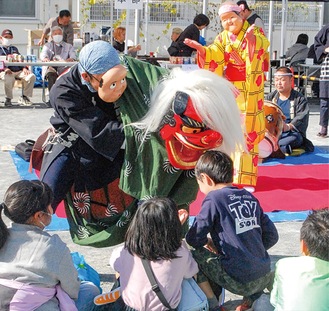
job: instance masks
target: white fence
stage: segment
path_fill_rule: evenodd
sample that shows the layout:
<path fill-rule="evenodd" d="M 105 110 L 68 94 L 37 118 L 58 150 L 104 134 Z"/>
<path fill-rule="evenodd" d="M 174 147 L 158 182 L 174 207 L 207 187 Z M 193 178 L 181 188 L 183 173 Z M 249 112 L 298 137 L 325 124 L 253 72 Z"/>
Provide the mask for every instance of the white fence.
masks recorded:
<path fill-rule="evenodd" d="M 192 23 L 193 19 L 196 14 L 202 13 L 202 8 L 203 0 L 188 1 L 184 0 L 180 1 L 174 1 L 144 0 L 144 5 L 143 12 L 141 12 L 138 25 L 135 23 L 135 12 L 130 12 L 130 22 L 128 31 L 132 38 L 143 44 L 146 52 L 158 50 L 162 54 L 166 54 L 163 47 L 170 44 L 170 35 L 172 27 L 180 27 L 183 29 L 187 26 Z M 307 33 L 310 38 L 310 45 L 313 41 L 313 38 L 320 28 L 323 20 L 323 4 L 319 2 L 288 2 L 288 12 L 286 38 L 287 48 L 294 43 L 299 33 Z M 122 23 L 126 27 L 125 15 L 125 11 L 114 9 L 112 1 L 101 1 L 90 7 L 89 18 L 86 25 L 97 25 L 93 30 L 96 34 L 102 25 L 110 26 Z M 217 13 L 220 2 L 213 2 L 209 1 L 206 14 L 210 17 L 211 22 L 206 31 L 206 39 L 208 43 L 212 42 L 215 36 L 221 31 L 221 27 Z M 274 18 L 273 29 L 272 50 L 279 50 L 280 46 L 281 16 L 282 6 L 281 1 L 275 1 L 274 6 Z M 252 7 L 264 20 L 267 34 L 269 31 L 269 23 L 270 1 L 257 1 Z M 133 38 L 135 31 L 136 24 L 137 28 L 138 38 Z M 113 20 L 109 19 L 113 13 Z"/>

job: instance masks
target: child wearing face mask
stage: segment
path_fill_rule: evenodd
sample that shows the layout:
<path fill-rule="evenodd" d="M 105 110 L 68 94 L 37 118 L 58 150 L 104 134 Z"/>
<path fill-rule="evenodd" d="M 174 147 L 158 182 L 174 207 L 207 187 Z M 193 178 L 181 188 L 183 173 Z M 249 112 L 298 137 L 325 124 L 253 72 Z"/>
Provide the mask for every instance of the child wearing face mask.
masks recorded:
<path fill-rule="evenodd" d="M 33 91 L 34 83 L 36 79 L 35 75 L 29 71 L 27 67 L 17 66 L 8 66 L 3 69 L 0 73 L 0 79 L 4 80 L 5 96 L 6 96 L 5 103 L 6 107 L 12 106 L 13 93 L 13 89 L 15 80 L 21 80 L 23 84 L 23 95 L 18 99 L 18 104 L 26 106 L 33 105 L 29 98 L 33 96 Z M 10 29 L 6 29 L 2 31 L 0 38 L 0 55 L 9 56 L 7 55 L 16 54 L 20 55 L 20 53 L 16 46 L 12 46 L 13 38 L 13 34 Z"/>
<path fill-rule="evenodd" d="M 52 191 L 48 185 L 38 180 L 21 180 L 11 185 L 5 193 L 4 202 L 0 204 L 0 310 L 7 310 L 10 303 L 15 299 L 15 310 L 34 310 L 42 306 L 44 310 L 54 311 L 65 310 L 89 310 L 93 304 L 93 298 L 99 294 L 99 289 L 91 282 L 80 282 L 77 271 L 74 266 L 68 247 L 57 235 L 51 235 L 42 230 L 51 222 L 53 210 L 51 204 L 53 197 Z M 1 217 L 2 211 L 12 222 L 11 227 L 7 228 Z"/>
<path fill-rule="evenodd" d="M 44 45 L 40 57 L 41 61 L 46 62 L 52 61 L 71 62 L 76 60 L 76 54 L 74 49 L 72 45 L 63 41 L 63 32 L 62 28 L 58 26 L 54 26 L 51 30 L 51 41 L 50 41 Z M 59 75 L 60 75 L 69 67 L 63 66 L 58 66 L 54 67 L 51 66 L 47 67 L 43 67 L 43 75 L 46 81 L 48 81 L 48 90 L 50 91 L 55 82 Z"/>

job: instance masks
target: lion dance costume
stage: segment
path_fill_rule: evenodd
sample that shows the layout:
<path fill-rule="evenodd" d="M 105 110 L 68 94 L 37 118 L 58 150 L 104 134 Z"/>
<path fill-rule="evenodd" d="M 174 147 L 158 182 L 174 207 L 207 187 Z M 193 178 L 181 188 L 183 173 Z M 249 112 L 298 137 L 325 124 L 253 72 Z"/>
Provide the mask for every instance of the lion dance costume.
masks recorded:
<path fill-rule="evenodd" d="M 240 114 L 235 101 L 233 84 L 209 71 L 201 70 L 186 73 L 179 69 L 172 72 L 123 55 L 121 62 L 127 69 L 127 88 L 117 102 L 107 105 L 114 105 L 120 113 L 120 118 L 124 127 L 125 145 L 123 161 L 120 177 L 98 189 L 90 191 L 76 191 L 74 185 L 64 201 L 72 239 L 76 244 L 100 247 L 112 246 L 123 242 L 125 233 L 140 201 L 155 196 L 172 198 L 180 208 L 188 209 L 191 202 L 195 200 L 198 188 L 194 173 L 194 167 L 200 155 L 208 149 L 219 149 L 231 155 L 237 150 L 245 150 L 244 134 L 240 125 Z M 103 141 L 104 145 L 114 143 L 110 141 Z M 99 173 L 100 177 L 105 174 Z"/>

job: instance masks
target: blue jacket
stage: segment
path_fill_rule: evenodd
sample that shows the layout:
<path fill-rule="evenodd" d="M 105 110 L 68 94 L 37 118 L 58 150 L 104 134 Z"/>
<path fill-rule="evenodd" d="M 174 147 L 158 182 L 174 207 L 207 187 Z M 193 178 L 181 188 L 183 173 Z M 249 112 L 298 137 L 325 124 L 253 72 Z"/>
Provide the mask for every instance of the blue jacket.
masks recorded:
<path fill-rule="evenodd" d="M 270 272 L 270 260 L 267 250 L 278 242 L 278 233 L 273 223 L 263 211 L 257 199 L 250 193 L 244 189 L 241 189 L 231 186 L 218 190 L 211 191 L 205 198 L 200 211 L 186 236 L 186 240 L 192 247 L 197 248 L 203 247 L 208 241 L 207 235 L 209 233 L 220 255 L 221 264 L 226 272 L 234 279 L 244 284 L 257 279 Z"/>

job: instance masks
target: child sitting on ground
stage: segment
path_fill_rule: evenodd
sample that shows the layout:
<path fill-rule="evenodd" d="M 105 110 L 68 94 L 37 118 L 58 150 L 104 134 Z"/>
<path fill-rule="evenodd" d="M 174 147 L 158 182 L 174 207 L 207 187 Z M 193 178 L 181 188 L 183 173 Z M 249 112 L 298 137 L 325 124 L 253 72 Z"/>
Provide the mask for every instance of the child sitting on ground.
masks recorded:
<path fill-rule="evenodd" d="M 312 310 L 322 311 L 329 310 L 329 215 L 329 208 L 313 211 L 306 219 L 302 225 L 300 235 L 302 256 L 281 259 L 277 262 L 276 267 L 274 283 L 270 301 L 274 307 L 266 309 L 279 311 Z"/>
<path fill-rule="evenodd" d="M 184 278 L 192 278 L 198 271 L 198 267 L 189 250 L 185 242 L 182 241 L 182 227 L 181 222 L 185 221 L 188 215 L 185 210 L 178 211 L 177 207 L 174 201 L 168 198 L 152 198 L 142 203 L 139 207 L 128 229 L 125 239 L 124 246 L 115 249 L 112 254 L 110 260 L 110 264 L 120 275 L 121 297 L 111 305 L 120 304 L 123 306 L 120 310 L 139 310 L 156 311 L 167 310 L 153 290 L 142 263 L 142 258 L 149 260 L 156 279 L 162 292 L 172 309 L 176 308 L 180 302 L 182 294 L 182 283 Z M 114 309 L 114 306 L 108 306 Z"/>
<path fill-rule="evenodd" d="M 207 151 L 199 159 L 195 168 L 195 173 L 200 191 L 206 195 L 201 208 L 186 236 L 187 243 L 193 247 L 192 253 L 194 258 L 198 263 L 200 271 L 197 275 L 197 282 L 206 295 L 210 306 L 210 310 L 220 310 L 218 306 L 218 298 L 221 286 L 233 293 L 244 296 L 243 303 L 236 310 L 247 310 L 262 293 L 264 289 L 270 286 L 273 280 L 273 275 L 270 270 L 270 260 L 267 250 L 278 242 L 278 233 L 273 223 L 263 211 L 257 199 L 246 190 L 232 186 L 234 169 L 232 159 L 227 155 L 218 151 Z"/>

